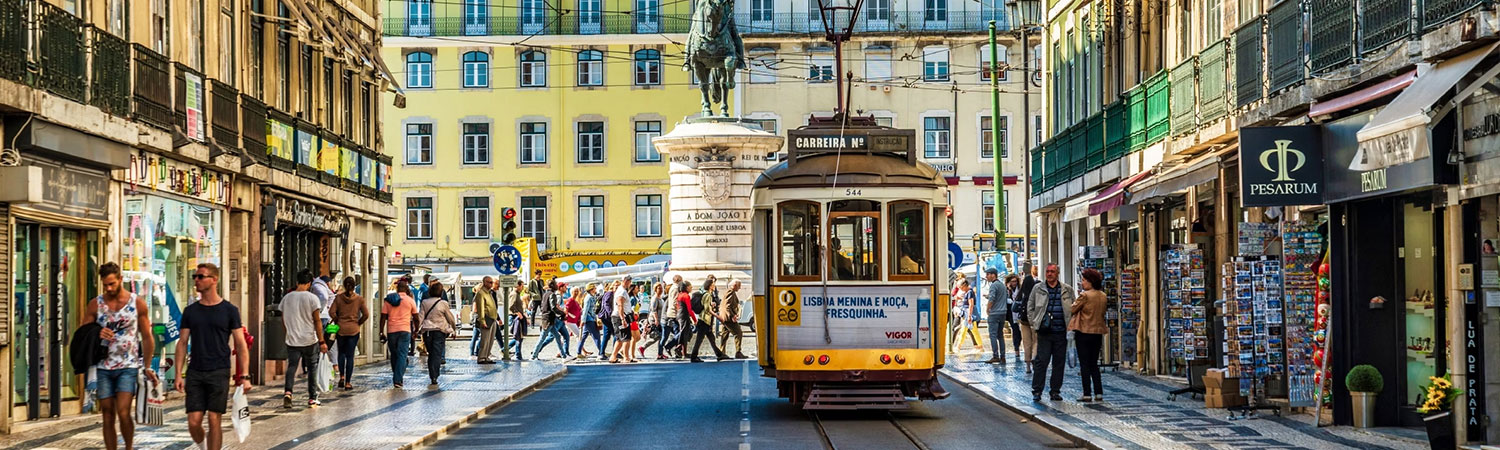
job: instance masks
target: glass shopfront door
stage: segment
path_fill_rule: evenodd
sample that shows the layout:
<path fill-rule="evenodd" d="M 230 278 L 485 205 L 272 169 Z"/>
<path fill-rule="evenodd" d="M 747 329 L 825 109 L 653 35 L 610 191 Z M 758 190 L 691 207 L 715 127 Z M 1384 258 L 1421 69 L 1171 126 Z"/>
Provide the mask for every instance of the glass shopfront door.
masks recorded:
<path fill-rule="evenodd" d="M 81 317 L 87 301 L 97 295 L 97 284 L 93 280 L 98 261 L 98 233 L 22 222 L 16 225 L 13 259 L 15 294 L 13 312 L 13 357 L 11 362 L 14 376 L 14 407 L 19 407 L 16 416 L 27 420 L 56 416 L 77 410 L 64 407 L 64 402 L 78 400 L 81 378 L 74 375 L 66 353 L 66 346 L 74 329 L 85 319 Z"/>

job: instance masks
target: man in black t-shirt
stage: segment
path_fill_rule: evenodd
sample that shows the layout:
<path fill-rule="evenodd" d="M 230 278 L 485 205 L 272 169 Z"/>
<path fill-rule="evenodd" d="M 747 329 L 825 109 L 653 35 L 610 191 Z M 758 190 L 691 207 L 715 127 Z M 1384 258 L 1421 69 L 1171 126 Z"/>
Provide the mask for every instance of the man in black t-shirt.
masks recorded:
<path fill-rule="evenodd" d="M 180 327 L 181 335 L 175 350 L 176 361 L 184 361 L 191 345 L 191 356 L 182 375 L 176 378 L 176 388 L 186 393 L 185 404 L 190 434 L 194 442 L 202 448 L 217 449 L 222 447 L 221 417 L 225 412 L 230 378 L 231 358 L 237 359 L 233 367 L 237 369 L 232 381 L 249 392 L 251 385 L 244 373 L 249 364 L 249 356 L 239 311 L 235 306 L 219 297 L 217 287 L 220 270 L 212 263 L 199 264 L 192 277 L 200 299 L 183 310 Z M 209 428 L 206 437 L 203 423 L 207 411 Z M 229 348 L 232 341 L 234 352 Z"/>

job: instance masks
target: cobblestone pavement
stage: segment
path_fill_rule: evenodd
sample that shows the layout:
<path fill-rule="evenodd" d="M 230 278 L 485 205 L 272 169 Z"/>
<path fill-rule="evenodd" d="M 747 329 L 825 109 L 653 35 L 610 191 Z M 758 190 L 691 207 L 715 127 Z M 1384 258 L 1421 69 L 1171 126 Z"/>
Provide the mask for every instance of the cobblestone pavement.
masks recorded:
<path fill-rule="evenodd" d="M 252 434 L 244 444 L 238 443 L 227 415 L 223 420 L 226 448 L 271 449 L 394 449 L 415 443 L 456 423 L 472 420 L 476 414 L 508 399 L 517 393 L 563 374 L 566 368 L 554 362 L 504 362 L 494 365 L 479 365 L 466 356 L 450 356 L 437 389 L 428 389 L 425 358 L 419 355 L 405 374 L 406 387 L 399 390 L 392 388 L 390 364 L 386 361 L 357 368 L 352 391 L 337 390 L 320 396 L 323 406 L 310 410 L 306 405 L 305 381 L 299 380 L 292 408 L 281 408 L 281 385 L 255 387 L 248 395 L 252 416 Z M 0 448 L 49 449 L 102 448 L 101 420 L 96 417 L 62 422 L 53 427 L 44 427 L 0 437 Z M 166 425 L 157 427 L 136 426 L 136 445 L 142 449 L 188 449 L 192 446 L 180 395 L 167 401 Z M 449 341 L 448 355 L 467 355 L 467 341 Z"/>
<path fill-rule="evenodd" d="M 1278 417 L 1267 412 L 1253 419 L 1229 420 L 1226 409 L 1207 409 L 1202 402 L 1185 395 L 1169 401 L 1167 393 L 1182 386 L 1151 378 L 1107 369 L 1103 373 L 1106 401 L 1099 403 L 1079 403 L 1073 400 L 1081 396 L 1081 384 L 1075 368 L 1067 369 L 1063 392 L 1064 401 L 1033 403 L 1031 399 L 1031 377 L 1012 353 L 1008 365 L 991 365 L 980 361 L 990 355 L 973 353 L 950 359 L 943 374 L 1033 418 L 1103 448 L 1150 449 L 1186 449 L 1275 448 L 1328 449 L 1341 448 L 1417 450 L 1428 447 L 1424 442 L 1344 427 L 1315 427 L 1311 416 L 1306 414 Z M 949 389 L 965 389 L 961 385 Z"/>

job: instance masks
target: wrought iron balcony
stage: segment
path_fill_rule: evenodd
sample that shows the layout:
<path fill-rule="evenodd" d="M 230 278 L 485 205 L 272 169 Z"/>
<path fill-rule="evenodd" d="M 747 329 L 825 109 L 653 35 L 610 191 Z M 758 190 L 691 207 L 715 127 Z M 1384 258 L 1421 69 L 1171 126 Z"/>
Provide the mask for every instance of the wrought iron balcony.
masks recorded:
<path fill-rule="evenodd" d="M 1266 20 L 1264 15 L 1260 15 L 1248 22 L 1235 31 L 1234 37 L 1235 41 L 1235 106 L 1245 106 L 1256 102 L 1264 97 L 1265 83 L 1265 57 L 1264 36 Z"/>
<path fill-rule="evenodd" d="M 1360 19 L 1359 28 L 1363 31 L 1361 43 L 1362 47 L 1361 53 L 1367 54 L 1381 49 L 1394 42 L 1411 37 L 1416 27 L 1416 3 L 1412 0 L 1360 0 Z"/>
<path fill-rule="evenodd" d="M 1312 73 L 1322 73 L 1352 63 L 1356 52 L 1354 0 L 1321 0 L 1309 6 L 1309 22 L 1318 25 L 1311 28 L 1310 57 L 1310 69 Z M 1268 13 L 1270 28 L 1268 32 L 1269 40 L 1270 65 L 1272 74 L 1271 91 L 1280 90 L 1278 72 L 1288 70 L 1278 66 L 1285 62 L 1282 58 L 1291 56 L 1294 50 L 1300 49 L 1301 23 L 1291 24 L 1293 17 L 1300 19 L 1301 14 L 1292 12 L 1297 10 L 1295 2 L 1288 1 L 1275 7 Z"/>
<path fill-rule="evenodd" d="M 390 36 L 429 37 L 507 35 L 574 35 L 688 33 L 691 19 L 685 15 L 627 15 L 618 13 L 600 14 L 575 11 L 564 15 L 546 14 L 514 16 L 486 16 L 415 18 L 403 17 L 386 17 L 382 34 Z"/>
<path fill-rule="evenodd" d="M 210 119 L 212 126 L 212 137 L 217 145 L 227 148 L 237 148 L 241 145 L 239 136 L 240 122 L 239 116 L 240 110 L 238 103 L 239 93 L 229 85 L 216 80 L 211 80 L 210 84 L 211 90 Z"/>
<path fill-rule="evenodd" d="M 867 5 L 855 26 L 855 33 L 894 33 L 973 32 L 987 31 L 989 20 L 996 20 L 998 29 L 1007 30 L 1011 28 L 1004 12 L 992 8 L 975 11 L 887 11 L 883 13 L 872 11 Z M 769 14 L 741 13 L 736 15 L 735 22 L 742 34 L 820 34 L 824 32 L 822 17 L 815 13 L 779 13 Z"/>
<path fill-rule="evenodd" d="M 47 2 L 32 2 L 37 12 L 39 35 L 38 56 L 40 71 L 40 86 L 51 93 L 83 103 L 86 99 L 88 86 L 87 43 L 84 35 L 85 25 L 81 18 Z"/>
<path fill-rule="evenodd" d="M 1172 69 L 1170 73 L 1170 97 L 1171 129 L 1173 135 L 1179 135 L 1195 130 L 1197 126 L 1197 116 L 1196 112 L 1197 100 L 1196 94 L 1197 74 L 1197 57 L 1189 57 Z"/>
<path fill-rule="evenodd" d="M 1483 4 L 1492 3 L 1492 0 L 1420 0 L 1420 16 L 1422 29 L 1433 29 L 1449 23 L 1469 11 Z"/>
<path fill-rule="evenodd" d="M 134 52 L 134 115 L 138 119 L 164 129 L 170 129 L 173 120 L 172 105 L 172 81 L 169 62 L 166 57 L 140 44 L 132 45 Z"/>
<path fill-rule="evenodd" d="M 118 116 L 128 116 L 130 112 L 131 93 L 130 88 L 130 59 L 129 44 L 123 39 L 100 29 L 91 27 L 92 43 L 92 64 L 89 103 L 100 108 L 107 113 Z"/>
<path fill-rule="evenodd" d="M 6 61 L 6 64 L 0 64 L 0 77 L 19 82 L 26 82 L 28 67 L 27 51 L 29 30 L 27 21 L 26 0 L 0 0 L 0 61 Z"/>

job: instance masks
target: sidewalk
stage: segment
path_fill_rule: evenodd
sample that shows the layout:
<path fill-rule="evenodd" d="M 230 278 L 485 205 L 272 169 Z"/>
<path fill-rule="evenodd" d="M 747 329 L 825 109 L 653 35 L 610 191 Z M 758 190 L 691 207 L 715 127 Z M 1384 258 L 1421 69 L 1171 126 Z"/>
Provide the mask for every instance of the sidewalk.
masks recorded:
<path fill-rule="evenodd" d="M 1077 403 L 1082 385 L 1075 369 L 1067 368 L 1062 395 L 1066 401 L 1033 403 L 1031 399 L 1031 377 L 1013 353 L 1008 353 L 1009 365 L 993 365 L 980 362 L 990 356 L 972 353 L 951 359 L 941 373 L 962 384 L 948 389 L 970 388 L 1035 421 L 1086 443 L 1091 448 L 1153 449 L 1282 448 L 1324 449 L 1343 448 L 1416 450 L 1428 448 L 1427 442 L 1341 426 L 1318 428 L 1312 425 L 1312 417 L 1306 414 L 1278 417 L 1267 411 L 1253 419 L 1227 420 L 1228 410 L 1204 408 L 1204 402 L 1184 395 L 1171 402 L 1166 394 L 1180 386 L 1148 377 L 1103 369 L 1103 383 L 1107 393 L 1103 403 Z"/>
<path fill-rule="evenodd" d="M 299 378 L 292 409 L 281 408 L 281 385 L 256 387 L 248 394 L 253 424 L 251 437 L 240 445 L 227 415 L 223 421 L 226 448 L 272 449 L 309 448 L 386 450 L 410 447 L 420 442 L 429 442 L 445 432 L 565 374 L 565 366 L 551 362 L 502 363 L 494 365 L 478 365 L 467 355 L 468 341 L 449 341 L 449 358 L 438 389 L 428 390 L 424 357 L 419 355 L 405 375 L 406 388 L 397 391 L 391 387 L 391 373 L 388 361 L 357 368 L 352 392 L 339 390 L 321 395 L 323 406 L 310 410 L 306 405 L 306 382 Z M 40 427 L 23 433 L 0 436 L 0 448 L 55 449 L 101 448 L 103 443 L 99 415 L 85 419 L 60 422 L 56 427 Z M 136 447 L 143 449 L 190 449 L 192 445 L 180 396 L 168 400 L 165 426 L 136 428 Z"/>

